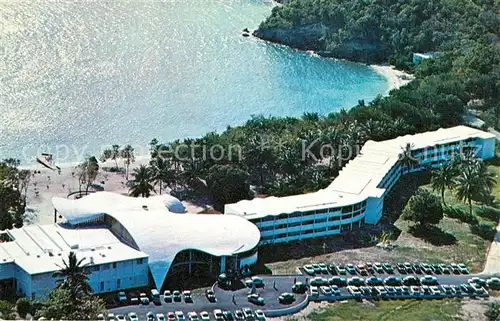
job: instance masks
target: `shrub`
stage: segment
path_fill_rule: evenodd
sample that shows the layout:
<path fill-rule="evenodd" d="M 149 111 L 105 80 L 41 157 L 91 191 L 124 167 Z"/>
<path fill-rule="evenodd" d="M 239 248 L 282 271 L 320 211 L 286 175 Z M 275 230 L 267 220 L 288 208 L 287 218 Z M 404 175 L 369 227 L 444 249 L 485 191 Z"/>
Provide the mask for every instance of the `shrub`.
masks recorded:
<path fill-rule="evenodd" d="M 484 239 L 487 240 L 492 240 L 496 234 L 496 230 L 494 228 L 487 224 L 475 224 L 470 227 L 472 233 L 479 236 Z"/>
<path fill-rule="evenodd" d="M 479 223 L 476 217 L 468 212 L 464 211 L 457 207 L 453 207 L 449 206 L 451 207 L 447 207 L 444 209 L 446 216 L 447 216 L 451 218 L 457 219 L 463 222 L 475 225 Z"/>
<path fill-rule="evenodd" d="M 493 221 L 498 221 L 498 220 L 500 217 L 500 210 L 489 206 L 484 206 L 486 207 L 481 207 L 477 209 L 476 210 L 477 215 L 481 216 L 481 217 L 489 219 Z"/>
<path fill-rule="evenodd" d="M 497 321 L 500 316 L 500 301 L 496 300 L 498 301 L 494 301 L 488 304 L 488 309 L 485 314 L 486 317 L 491 321 Z"/>
<path fill-rule="evenodd" d="M 443 211 L 440 199 L 435 195 L 427 189 L 423 188 L 419 188 L 416 194 L 411 197 L 408 202 L 403 211 L 402 215 L 402 219 L 405 220 L 412 221 L 420 225 L 435 224 L 439 223 L 443 216 Z"/>
<path fill-rule="evenodd" d="M 16 309 L 19 314 L 21 317 L 25 317 L 28 313 L 31 313 L 31 307 L 32 307 L 31 303 L 29 299 L 24 297 L 17 300 L 16 305 Z"/>
<path fill-rule="evenodd" d="M 13 304 L 7 301 L 0 300 L 0 315 L 2 318 L 7 320 L 14 319 L 13 306 Z"/>

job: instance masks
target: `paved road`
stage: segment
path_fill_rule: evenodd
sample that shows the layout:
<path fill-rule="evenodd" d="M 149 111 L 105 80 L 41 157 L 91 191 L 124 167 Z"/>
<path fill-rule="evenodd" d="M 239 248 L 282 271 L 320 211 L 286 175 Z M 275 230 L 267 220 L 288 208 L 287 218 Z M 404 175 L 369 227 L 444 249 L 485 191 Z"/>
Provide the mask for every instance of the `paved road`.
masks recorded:
<path fill-rule="evenodd" d="M 247 295 L 251 289 L 244 287 L 235 291 L 227 291 L 215 286 L 214 289 L 217 299 L 217 303 L 210 303 L 206 298 L 204 293 L 193 293 L 193 303 L 178 302 L 172 303 L 165 303 L 162 296 L 161 305 L 155 305 L 151 302 L 148 306 L 142 305 L 137 305 L 118 307 L 109 311 L 116 314 L 126 314 L 133 311 L 137 313 L 141 320 L 145 319 L 146 314 L 150 311 L 154 313 L 164 313 L 178 311 L 183 311 L 186 316 L 188 312 L 195 311 L 195 312 L 208 311 L 211 315 L 214 309 L 230 310 L 232 311 L 248 307 L 254 310 L 261 309 L 264 311 L 280 309 L 288 306 L 279 303 L 277 297 L 284 292 L 290 292 L 294 281 L 300 281 L 304 282 L 313 277 L 306 275 L 270 276 L 261 276 L 265 284 L 265 288 L 258 288 L 257 292 L 265 301 L 265 305 L 261 307 L 253 304 L 247 301 Z M 445 284 L 456 285 L 466 283 L 468 279 L 474 276 L 485 276 L 483 275 L 443 275 L 435 275 L 438 279 L 440 284 Z M 306 299 L 305 295 L 298 295 L 295 304 L 299 303 Z M 390 274 L 374 274 L 383 279 Z M 350 297 L 345 289 L 342 289 L 342 296 Z M 317 276 L 328 277 L 332 276 L 328 274 L 321 274 Z M 397 276 L 404 277 L 405 275 L 396 273 Z M 350 278 L 352 275 L 348 275 L 342 277 Z M 415 275 L 419 277 L 422 275 Z"/>

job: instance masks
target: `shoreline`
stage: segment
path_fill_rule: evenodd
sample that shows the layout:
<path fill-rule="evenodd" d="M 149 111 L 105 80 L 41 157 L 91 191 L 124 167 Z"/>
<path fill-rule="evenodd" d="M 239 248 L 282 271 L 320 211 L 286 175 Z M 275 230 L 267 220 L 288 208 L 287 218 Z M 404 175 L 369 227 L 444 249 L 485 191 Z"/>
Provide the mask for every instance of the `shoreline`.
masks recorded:
<path fill-rule="evenodd" d="M 388 88 L 384 94 L 384 97 L 388 95 L 390 91 L 401 88 L 409 83 L 414 79 L 413 75 L 401 70 L 395 68 L 394 66 L 382 64 L 373 64 L 368 66 L 377 73 L 385 78 L 388 84 Z"/>

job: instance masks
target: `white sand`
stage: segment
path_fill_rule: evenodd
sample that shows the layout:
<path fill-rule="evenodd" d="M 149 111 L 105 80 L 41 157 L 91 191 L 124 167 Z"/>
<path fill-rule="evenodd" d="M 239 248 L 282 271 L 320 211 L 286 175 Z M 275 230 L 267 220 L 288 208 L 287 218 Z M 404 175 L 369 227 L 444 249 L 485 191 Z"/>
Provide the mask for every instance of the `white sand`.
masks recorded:
<path fill-rule="evenodd" d="M 403 71 L 397 69 L 393 66 L 385 65 L 370 65 L 371 68 L 384 77 L 387 81 L 389 86 L 385 94 L 388 95 L 391 90 L 400 88 L 400 87 L 404 86 L 414 79 L 414 76 Z"/>
<path fill-rule="evenodd" d="M 40 174 L 35 174 L 30 183 L 27 196 L 27 209 L 34 211 L 35 215 L 31 218 L 30 222 L 34 223 L 47 224 L 53 223 L 54 219 L 54 209 L 51 202 L 53 196 L 66 197 L 70 192 L 78 191 L 79 187 L 75 169 L 73 166 L 65 167 L 61 167 L 61 173 L 46 168 L 41 165 L 36 166 L 30 166 L 30 170 L 42 171 Z M 100 168 L 99 173 L 94 183 L 100 185 L 107 191 L 128 194 L 129 190 L 126 185 L 125 173 L 113 173 L 102 170 L 103 167 L 115 167 L 115 161 L 108 161 L 100 164 Z M 203 210 L 202 207 L 183 201 L 189 213 L 197 213 Z M 148 157 L 141 157 L 131 164 L 130 171 L 142 164 L 146 164 L 150 161 Z M 121 168 L 124 166 L 123 161 L 119 159 L 118 164 Z M 132 179 L 131 174 L 128 179 Z M 167 192 L 162 190 L 162 194 Z M 38 190 L 38 195 L 35 194 Z"/>

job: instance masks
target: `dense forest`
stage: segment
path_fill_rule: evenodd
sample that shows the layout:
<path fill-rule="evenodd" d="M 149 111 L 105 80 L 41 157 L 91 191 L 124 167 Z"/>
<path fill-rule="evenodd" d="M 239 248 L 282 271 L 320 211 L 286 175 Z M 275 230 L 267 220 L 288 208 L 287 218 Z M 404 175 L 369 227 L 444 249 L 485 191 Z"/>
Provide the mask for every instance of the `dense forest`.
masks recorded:
<path fill-rule="evenodd" d="M 327 186 L 349 159 L 356 156 L 356 150 L 369 139 L 380 140 L 461 124 L 463 115 L 471 104 L 482 112 L 488 126 L 498 126 L 500 117 L 499 86 L 499 70 L 498 19 L 493 1 L 447 0 L 422 1 L 418 0 L 404 1 L 289 0 L 286 4 L 274 8 L 271 15 L 259 28 L 287 28 L 293 32 L 293 27 L 302 24 L 323 24 L 330 28 L 320 48 L 326 50 L 355 39 L 382 44 L 388 51 L 387 61 L 412 72 L 416 78 L 405 87 L 392 91 L 388 97 L 380 97 L 369 103 L 361 101 L 351 109 L 324 115 L 309 113 L 300 118 L 255 116 L 242 126 L 227 128 L 223 133 L 210 133 L 201 138 L 178 141 L 165 145 L 153 140 L 151 166 L 156 180 L 171 186 L 185 186 L 197 189 L 201 181 L 215 194 L 222 192 L 214 183 L 214 177 L 246 177 L 256 192 L 272 195 L 288 195 L 312 191 Z M 221 201 L 215 207 L 221 208 L 223 203 L 251 197 L 247 186 L 236 186 L 224 195 L 213 195 Z M 426 60 L 416 66 L 412 65 L 412 53 L 418 51 L 437 51 L 435 58 Z M 168 156 L 161 160 L 157 159 L 159 154 Z M 205 146 L 191 149 L 184 146 Z M 216 151 L 214 155 L 208 155 L 211 150 Z M 158 154 L 157 150 L 169 150 Z M 241 148 L 235 151 L 234 146 Z"/>

